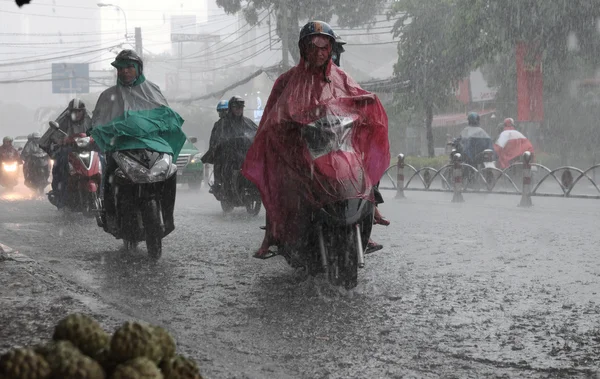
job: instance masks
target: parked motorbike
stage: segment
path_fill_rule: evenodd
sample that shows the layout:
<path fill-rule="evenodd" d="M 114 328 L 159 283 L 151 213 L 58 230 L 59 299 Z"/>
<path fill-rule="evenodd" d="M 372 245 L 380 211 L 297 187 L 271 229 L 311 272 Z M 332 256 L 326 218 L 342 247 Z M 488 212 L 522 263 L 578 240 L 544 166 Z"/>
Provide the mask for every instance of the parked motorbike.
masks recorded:
<path fill-rule="evenodd" d="M 29 188 L 35 191 L 40 195 L 42 195 L 46 186 L 49 184 L 48 180 L 50 175 L 50 158 L 48 154 L 42 150 L 35 153 L 26 160 L 23 165 L 24 177 L 24 184 Z"/>
<path fill-rule="evenodd" d="M 154 259 L 160 258 L 162 251 L 162 239 L 174 230 L 174 221 L 173 217 L 176 191 L 176 177 L 177 167 L 174 163 L 171 155 L 146 149 L 117 151 L 107 156 L 107 182 L 99 226 L 118 239 L 122 239 L 126 250 L 134 249 L 140 241 L 145 241 L 149 256 Z"/>
<path fill-rule="evenodd" d="M 292 244 L 279 244 L 278 255 L 282 255 L 291 266 L 297 268 L 304 267 L 309 274 L 326 273 L 331 284 L 351 289 L 358 285 L 358 268 L 363 268 L 365 251 L 372 230 L 375 205 L 373 195 L 373 184 L 369 182 L 365 173 L 362 155 L 354 151 L 352 141 L 354 118 L 329 115 L 309 124 L 301 126 L 301 134 L 310 154 L 312 171 L 311 176 L 311 188 L 306 201 L 301 209 L 303 222 L 298 226 L 300 237 Z M 316 200 L 308 202 L 308 196 Z M 319 207 L 314 204 L 324 204 Z"/>
<path fill-rule="evenodd" d="M 2 161 L 2 165 L 0 175 L 0 186 L 4 187 L 9 190 L 12 190 L 18 183 L 18 174 L 19 164 L 21 164 L 20 158 L 16 157 L 7 157 Z"/>
<path fill-rule="evenodd" d="M 248 214 L 255 216 L 259 214 L 262 204 L 261 197 L 257 188 L 247 179 L 241 173 L 241 167 L 247 151 L 252 143 L 254 135 L 247 135 L 231 138 L 219 146 L 218 151 L 236 152 L 235 154 L 227 156 L 227 160 L 224 167 L 219 167 L 222 173 L 223 179 L 223 183 L 217 184 L 210 184 L 210 191 L 221 204 L 222 209 L 224 213 L 229 213 L 236 207 L 245 207 Z"/>
<path fill-rule="evenodd" d="M 56 122 L 52 121 L 50 123 L 51 128 L 63 134 L 66 138 L 64 144 L 70 149 L 68 156 L 69 174 L 67 180 L 66 197 L 66 201 L 64 205 L 74 212 L 81 212 L 87 217 L 94 217 L 99 218 L 99 192 L 102 170 L 99 155 L 93 148 L 94 144 L 92 138 L 82 133 L 69 136 L 61 130 Z M 59 203 L 58 195 L 51 191 L 48 195 L 50 203 L 58 207 Z"/>

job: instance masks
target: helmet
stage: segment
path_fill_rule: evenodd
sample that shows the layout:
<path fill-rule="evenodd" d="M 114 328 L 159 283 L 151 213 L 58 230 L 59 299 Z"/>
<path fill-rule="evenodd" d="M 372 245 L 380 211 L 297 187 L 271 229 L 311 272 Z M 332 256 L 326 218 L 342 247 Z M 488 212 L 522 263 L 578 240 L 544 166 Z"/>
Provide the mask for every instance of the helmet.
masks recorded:
<path fill-rule="evenodd" d="M 322 35 L 327 37 L 330 39 L 332 47 L 336 41 L 336 36 L 333 30 L 327 23 L 320 21 L 310 21 L 302 27 L 300 32 L 298 44 L 300 51 L 302 57 L 305 58 L 304 55 L 303 41 L 308 37 L 316 35 Z"/>
<path fill-rule="evenodd" d="M 238 96 L 234 96 L 230 98 L 228 102 L 228 106 L 229 110 L 232 106 L 236 105 L 244 107 L 245 105 L 245 101 L 242 97 Z"/>
<path fill-rule="evenodd" d="M 141 72 L 137 74 L 141 74 L 143 70 L 143 62 L 141 58 L 134 50 L 127 49 L 123 50 L 116 56 L 115 61 L 114 61 L 110 64 L 118 69 L 118 63 L 124 61 L 131 61 L 135 62 L 139 64 L 140 71 Z"/>
<path fill-rule="evenodd" d="M 42 135 L 38 132 L 33 132 L 35 133 L 32 133 L 27 136 L 28 140 L 39 139 L 40 139 Z"/>
<path fill-rule="evenodd" d="M 480 118 L 479 114 L 475 112 L 470 112 L 472 113 L 469 113 L 467 118 L 468 122 L 468 125 L 477 126 L 479 126 L 480 122 Z"/>
<path fill-rule="evenodd" d="M 78 98 L 73 98 L 69 103 L 68 108 L 70 111 L 74 110 L 78 110 L 82 109 L 85 110 L 86 108 L 85 104 L 82 100 Z"/>
<path fill-rule="evenodd" d="M 506 118 L 504 121 L 504 127 L 513 127 L 515 126 L 513 118 Z"/>
<path fill-rule="evenodd" d="M 344 46 L 347 42 L 341 38 L 338 34 L 334 32 L 335 40 L 335 41 L 334 45 L 336 46 L 336 50 L 340 53 L 346 52 L 343 46 L 343 44 Z"/>
<path fill-rule="evenodd" d="M 13 142 L 13 138 L 9 136 L 5 136 L 3 139 L 3 143 L 11 143 Z"/>
<path fill-rule="evenodd" d="M 300 32 L 299 39 L 299 43 L 305 38 L 314 35 L 323 35 L 329 37 L 331 40 L 332 44 L 336 41 L 336 36 L 333 30 L 330 25 L 324 22 L 320 21 L 311 21 L 304 25 Z"/>
<path fill-rule="evenodd" d="M 217 105 L 217 111 L 226 111 L 228 108 L 228 100 L 221 100 Z"/>

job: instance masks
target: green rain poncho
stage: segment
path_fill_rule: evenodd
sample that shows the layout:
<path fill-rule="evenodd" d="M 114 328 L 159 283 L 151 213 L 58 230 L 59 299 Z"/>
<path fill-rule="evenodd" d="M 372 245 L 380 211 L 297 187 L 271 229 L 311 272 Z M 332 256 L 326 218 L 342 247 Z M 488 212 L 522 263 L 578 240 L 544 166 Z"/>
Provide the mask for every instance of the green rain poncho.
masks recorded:
<path fill-rule="evenodd" d="M 145 79 L 141 74 L 131 87 L 124 86 L 119 84 L 104 91 L 100 96 L 93 113 L 91 134 L 98 146 L 105 152 L 136 149 L 148 149 L 173 155 L 175 161 L 186 140 L 186 136 L 182 130 L 183 120 L 180 115 L 170 108 L 165 98 L 157 85 Z"/>

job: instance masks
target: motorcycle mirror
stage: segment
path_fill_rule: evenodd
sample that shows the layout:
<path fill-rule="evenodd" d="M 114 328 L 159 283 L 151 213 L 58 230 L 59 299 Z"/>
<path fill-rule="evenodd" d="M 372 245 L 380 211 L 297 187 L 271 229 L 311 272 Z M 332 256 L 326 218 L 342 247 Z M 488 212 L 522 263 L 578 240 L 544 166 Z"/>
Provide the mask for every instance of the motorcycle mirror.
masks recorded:
<path fill-rule="evenodd" d="M 50 120 L 49 125 L 52 129 L 57 130 L 59 129 L 59 124 L 55 121 L 51 121 Z"/>
<path fill-rule="evenodd" d="M 196 137 L 190 137 L 189 139 L 191 143 L 195 144 L 198 140 Z"/>

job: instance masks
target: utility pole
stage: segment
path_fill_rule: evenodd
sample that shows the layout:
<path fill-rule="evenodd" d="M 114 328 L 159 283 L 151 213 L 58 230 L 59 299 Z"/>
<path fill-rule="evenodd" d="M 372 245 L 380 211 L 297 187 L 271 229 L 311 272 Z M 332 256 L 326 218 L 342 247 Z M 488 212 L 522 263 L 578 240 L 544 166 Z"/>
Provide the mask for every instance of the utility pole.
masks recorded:
<path fill-rule="evenodd" d="M 281 14 L 282 42 L 282 64 L 285 72 L 289 67 L 289 62 L 288 41 L 289 43 L 288 34 L 288 14 L 289 10 L 285 6 L 282 10 L 280 7 Z"/>
<path fill-rule="evenodd" d="M 135 49 L 138 54 L 142 59 L 143 57 L 143 53 L 142 36 L 141 27 L 135 27 Z"/>

